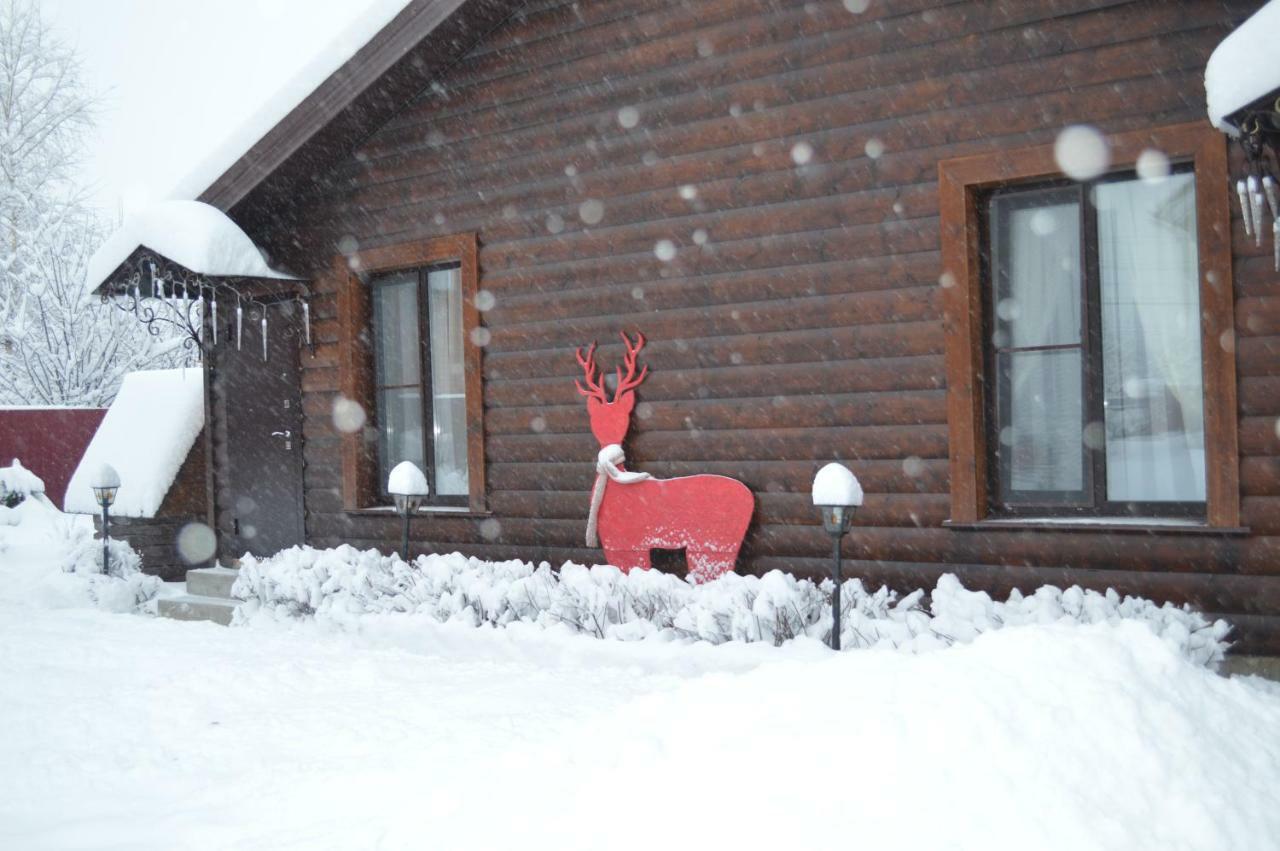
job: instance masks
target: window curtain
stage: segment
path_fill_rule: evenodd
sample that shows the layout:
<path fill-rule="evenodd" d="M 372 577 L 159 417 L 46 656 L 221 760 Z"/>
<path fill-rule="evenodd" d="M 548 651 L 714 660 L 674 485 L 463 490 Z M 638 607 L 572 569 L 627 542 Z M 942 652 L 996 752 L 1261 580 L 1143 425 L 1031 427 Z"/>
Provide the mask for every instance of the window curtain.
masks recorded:
<path fill-rule="evenodd" d="M 1084 488 L 1082 440 L 1082 353 L 1079 348 L 1044 351 L 1014 351 L 1002 355 L 1008 378 L 1007 412 L 1002 419 L 1007 425 L 1000 434 L 1001 450 L 1009 460 L 1008 496 L 1016 500 L 1019 492 L 1034 492 L 1042 499 L 1049 493 L 1076 494 Z M 1013 348 L 1081 343 L 1080 228 L 1077 203 L 1016 208 L 1008 211 L 1008 245 L 1004 253 L 1007 276 L 995 306 L 999 330 L 996 344 Z"/>
<path fill-rule="evenodd" d="M 469 492 L 467 449 L 462 289 L 460 267 L 429 271 L 428 284 L 433 418 L 434 430 L 435 492 L 442 496 L 466 496 Z"/>
<path fill-rule="evenodd" d="M 380 281 L 374 289 L 374 323 L 377 375 L 377 419 L 379 435 L 380 487 L 385 487 L 390 470 L 401 461 L 409 461 L 424 468 L 422 407 L 418 326 L 418 286 L 416 273 L 401 273 Z"/>
<path fill-rule="evenodd" d="M 1129 181 L 1100 184 L 1093 190 L 1097 215 L 1105 387 L 1107 490 L 1109 500 L 1144 502 L 1205 500 L 1204 428 L 1194 175 L 1176 174 L 1157 182 Z"/>

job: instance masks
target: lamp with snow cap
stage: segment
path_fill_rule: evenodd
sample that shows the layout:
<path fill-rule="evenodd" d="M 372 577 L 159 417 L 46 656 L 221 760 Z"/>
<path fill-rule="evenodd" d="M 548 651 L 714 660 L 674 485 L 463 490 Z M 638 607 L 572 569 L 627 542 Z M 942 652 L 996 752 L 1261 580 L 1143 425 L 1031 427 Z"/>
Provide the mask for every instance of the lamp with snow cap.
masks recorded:
<path fill-rule="evenodd" d="M 425 475 L 420 468 L 410 461 L 402 461 L 393 468 L 388 478 L 388 491 L 393 499 L 396 510 L 402 517 L 402 558 L 409 561 L 409 528 L 410 516 L 414 513 L 429 494 L 429 487 Z"/>
<path fill-rule="evenodd" d="M 115 500 L 120 484 L 120 477 L 114 468 L 108 464 L 102 463 L 91 478 L 90 485 L 92 489 L 97 503 L 102 509 L 103 531 L 103 575 L 109 575 L 109 509 Z"/>
<path fill-rule="evenodd" d="M 830 645 L 835 650 L 840 650 L 841 568 L 841 539 L 850 529 L 855 511 L 863 503 L 863 492 L 855 475 L 841 464 L 833 462 L 824 466 L 815 476 L 812 492 L 813 503 L 818 508 L 825 531 L 831 536 L 833 543 L 833 577 L 834 587 L 832 600 L 833 622 Z"/>

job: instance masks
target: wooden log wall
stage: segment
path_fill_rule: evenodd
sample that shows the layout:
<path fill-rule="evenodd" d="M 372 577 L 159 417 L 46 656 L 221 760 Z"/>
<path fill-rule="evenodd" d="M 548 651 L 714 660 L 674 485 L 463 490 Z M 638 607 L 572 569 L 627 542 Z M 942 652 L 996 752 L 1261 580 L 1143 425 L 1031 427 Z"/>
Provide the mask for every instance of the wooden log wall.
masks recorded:
<path fill-rule="evenodd" d="M 573 346 L 599 338 L 604 365 L 620 359 L 617 331 L 643 330 L 650 371 L 627 445 L 631 465 L 662 476 L 711 471 L 741 478 L 758 495 L 740 570 L 826 571 L 827 545 L 807 496 L 813 472 L 831 458 L 846 460 L 864 482 L 869 497 L 846 548 L 856 576 L 905 589 L 931 583 L 945 570 L 996 594 L 1049 582 L 1114 588 L 1223 614 L 1241 624 L 1239 651 L 1280 653 L 1280 298 L 1268 258 L 1234 225 L 1242 506 L 1248 536 L 946 529 L 949 497 L 936 174 L 939 159 L 1049 142 L 1065 124 L 1088 123 L 1110 132 L 1204 119 L 1203 65 L 1220 39 L 1260 4 L 1253 2 L 1109 2 L 1105 0 L 874 0 L 859 14 L 837 0 L 535 0 L 333 170 L 318 175 L 289 212 L 274 211 L 282 225 L 253 233 L 287 263 L 317 276 L 316 353 L 304 358 L 307 536 L 315 545 L 395 546 L 395 519 L 342 512 L 339 443 L 330 415 L 338 387 L 336 302 L 324 272 L 337 252 L 464 232 L 479 234 L 480 287 L 494 296 L 483 369 L 489 505 L 497 524 L 460 516 L 416 520 L 417 547 L 495 557 L 592 561 L 602 556 L 581 546 L 596 449 L 574 380 Z M 673 260 L 655 256 L 662 239 L 675 245 Z"/>

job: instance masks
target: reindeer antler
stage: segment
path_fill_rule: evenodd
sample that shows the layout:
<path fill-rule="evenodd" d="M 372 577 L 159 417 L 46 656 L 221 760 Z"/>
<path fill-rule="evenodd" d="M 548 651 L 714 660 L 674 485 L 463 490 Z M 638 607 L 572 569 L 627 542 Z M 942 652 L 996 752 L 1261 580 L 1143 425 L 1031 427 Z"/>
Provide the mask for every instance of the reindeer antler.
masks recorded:
<path fill-rule="evenodd" d="M 608 403 L 608 396 L 597 375 L 597 370 L 594 360 L 594 352 L 596 348 L 596 344 L 593 340 L 584 356 L 580 347 L 575 350 L 575 356 L 578 363 L 583 369 L 586 383 L 586 389 L 580 381 L 575 380 L 575 385 L 579 393 L 586 397 L 593 398 L 602 403 Z"/>
<path fill-rule="evenodd" d="M 620 334 L 627 350 L 623 360 L 627 371 L 624 377 L 622 366 L 617 368 L 617 385 L 614 395 L 616 401 L 623 393 L 631 390 L 640 384 L 647 375 L 647 364 L 642 367 L 638 375 L 636 371 L 638 355 L 645 345 L 645 339 L 642 333 L 637 332 L 636 343 L 632 343 L 625 333 Z"/>

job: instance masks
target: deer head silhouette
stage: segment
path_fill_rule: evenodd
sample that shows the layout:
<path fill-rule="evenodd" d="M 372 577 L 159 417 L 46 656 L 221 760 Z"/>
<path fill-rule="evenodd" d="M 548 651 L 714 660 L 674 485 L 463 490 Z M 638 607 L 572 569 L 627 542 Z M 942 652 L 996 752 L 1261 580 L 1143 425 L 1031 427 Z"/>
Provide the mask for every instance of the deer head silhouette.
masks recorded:
<path fill-rule="evenodd" d="M 586 398 L 592 433 L 602 447 L 622 443 L 629 428 L 629 419 L 635 403 L 634 389 L 646 378 L 648 365 L 641 365 L 637 373 L 637 358 L 645 343 L 644 335 L 637 333 L 634 344 L 623 332 L 620 336 L 626 348 L 624 358 L 625 374 L 622 366 L 617 368 L 617 384 L 612 401 L 608 396 L 594 360 L 596 342 L 591 344 L 584 355 L 580 347 L 575 351 L 576 358 L 584 373 L 585 387 L 582 381 L 575 381 L 578 392 Z"/>

